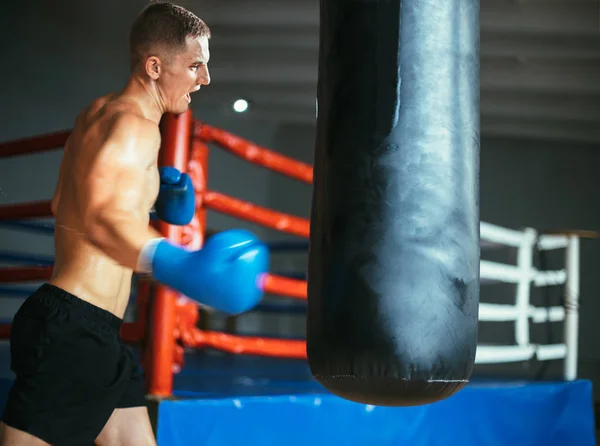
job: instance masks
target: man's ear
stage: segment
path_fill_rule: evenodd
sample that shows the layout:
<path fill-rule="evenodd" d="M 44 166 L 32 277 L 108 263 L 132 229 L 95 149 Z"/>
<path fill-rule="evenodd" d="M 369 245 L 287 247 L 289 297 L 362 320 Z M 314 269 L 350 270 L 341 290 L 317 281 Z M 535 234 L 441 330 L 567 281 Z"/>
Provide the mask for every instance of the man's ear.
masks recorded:
<path fill-rule="evenodd" d="M 154 80 L 156 80 L 160 77 L 162 69 L 162 64 L 159 58 L 155 56 L 150 56 L 146 61 L 145 66 L 145 70 L 147 75 Z"/>

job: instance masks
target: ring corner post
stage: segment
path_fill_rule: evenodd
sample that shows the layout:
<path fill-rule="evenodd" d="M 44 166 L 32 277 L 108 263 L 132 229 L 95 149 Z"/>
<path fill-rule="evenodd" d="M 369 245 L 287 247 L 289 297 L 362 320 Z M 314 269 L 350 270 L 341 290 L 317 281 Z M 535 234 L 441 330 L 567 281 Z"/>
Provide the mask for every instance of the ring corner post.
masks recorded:
<path fill-rule="evenodd" d="M 204 195 L 207 189 L 208 177 L 208 167 L 209 149 L 208 145 L 201 137 L 198 131 L 201 124 L 194 120 L 190 154 L 188 165 L 188 173 L 192 180 L 194 187 L 196 199 L 196 211 L 192 223 L 184 228 L 184 238 L 186 246 L 192 249 L 201 249 L 206 240 L 207 234 L 207 221 L 206 208 L 204 205 Z M 205 321 L 211 313 L 198 309 L 198 322 L 200 326 L 206 325 Z"/>
<path fill-rule="evenodd" d="M 157 397 L 168 397 L 172 395 L 173 385 L 173 374 L 175 359 L 176 300 L 177 296 L 176 292 L 162 285 L 157 285 L 152 303 L 152 325 L 148 332 L 151 337 L 147 371 L 148 394 Z M 160 124 L 162 139 L 162 143 L 159 154 L 159 166 L 172 166 L 182 171 L 186 171 L 189 154 L 192 134 L 193 118 L 192 112 L 189 110 L 179 115 L 168 114 L 164 116 Z M 183 230 L 181 226 L 169 225 L 163 222 L 158 222 L 156 226 L 159 232 L 169 239 L 177 243 L 181 242 Z"/>

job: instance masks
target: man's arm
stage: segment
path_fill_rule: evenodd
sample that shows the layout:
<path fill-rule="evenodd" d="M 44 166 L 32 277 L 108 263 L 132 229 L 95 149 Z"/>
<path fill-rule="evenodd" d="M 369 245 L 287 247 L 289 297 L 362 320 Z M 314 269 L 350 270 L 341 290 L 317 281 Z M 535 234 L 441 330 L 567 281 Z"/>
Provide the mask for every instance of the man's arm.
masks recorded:
<path fill-rule="evenodd" d="M 147 166 L 149 155 L 159 139 L 158 129 L 142 118 L 132 115 L 124 115 L 116 118 L 106 142 L 101 150 L 93 167 L 85 179 L 84 195 L 86 211 L 84 227 L 85 235 L 90 242 L 121 265 L 136 271 L 139 257 L 143 247 L 151 240 L 162 238 L 161 234 L 149 226 L 147 203 Z"/>

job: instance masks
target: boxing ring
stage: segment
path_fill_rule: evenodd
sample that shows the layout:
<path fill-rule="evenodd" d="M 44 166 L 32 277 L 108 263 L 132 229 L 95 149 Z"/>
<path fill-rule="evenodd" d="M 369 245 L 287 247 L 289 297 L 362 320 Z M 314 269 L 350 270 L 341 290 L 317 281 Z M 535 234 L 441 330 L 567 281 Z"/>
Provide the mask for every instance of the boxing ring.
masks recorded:
<path fill-rule="evenodd" d="M 451 398 L 431 405 L 399 408 L 377 407 L 349 402 L 332 395 L 313 379 L 306 363 L 305 340 L 249 336 L 199 329 L 201 310 L 196 303 L 160 285 L 137 279 L 131 305 L 137 317 L 123 325 L 122 336 L 140 355 L 147 378 L 148 397 L 158 405 L 157 426 L 159 445 L 201 444 L 205 445 L 262 444 L 328 444 L 337 440 L 346 444 L 411 445 L 463 444 L 490 445 L 509 443 L 582 446 L 595 444 L 591 384 L 577 378 L 579 267 L 580 233 L 540 234 L 533 228 L 515 230 L 481 222 L 481 251 L 505 248 L 516 250 L 515 264 L 481 260 L 482 301 L 479 308 L 479 323 L 513 322 L 514 345 L 478 345 L 475 363 L 486 365 L 527 361 L 562 361 L 562 379 L 541 381 L 477 378 Z M 159 162 L 188 172 L 194 183 L 198 205 L 194 220 L 185 228 L 152 222 L 162 234 L 191 248 L 200 248 L 206 238 L 206 211 L 220 212 L 294 236 L 309 237 L 309 220 L 261 207 L 210 189 L 208 178 L 209 147 L 224 149 L 246 161 L 311 185 L 313 168 L 197 120 L 188 112 L 178 117 L 165 116 L 161 125 L 163 140 Z M 25 284 L 49 279 L 53 259 L 1 252 L 0 293 L 11 298 L 23 298 L 34 289 Z M 303 312 L 307 295 L 307 282 L 301 279 L 272 273 L 265 282 L 266 300 L 254 312 Z M 0 227 L 52 235 L 53 226 L 37 221 L 52 215 L 47 200 L 0 206 Z M 0 158 L 27 155 L 62 148 L 69 131 L 0 144 Z M 545 345 L 533 342 L 529 335 L 532 324 L 563 323 L 563 341 Z M 556 287 L 562 289 L 563 304 L 538 308 L 531 303 L 531 288 Z M 516 293 L 502 304 L 485 302 L 485 286 L 496 283 L 513 284 Z M 563 264 L 560 268 L 543 270 L 533 265 L 535 253 L 543 251 L 562 251 Z M 271 244 L 273 251 L 307 249 L 308 244 L 294 242 Z M 4 392 L 10 383 L 6 341 L 3 350 Z M 0 336 L 6 340 L 11 330 L 9 321 L 0 326 Z"/>

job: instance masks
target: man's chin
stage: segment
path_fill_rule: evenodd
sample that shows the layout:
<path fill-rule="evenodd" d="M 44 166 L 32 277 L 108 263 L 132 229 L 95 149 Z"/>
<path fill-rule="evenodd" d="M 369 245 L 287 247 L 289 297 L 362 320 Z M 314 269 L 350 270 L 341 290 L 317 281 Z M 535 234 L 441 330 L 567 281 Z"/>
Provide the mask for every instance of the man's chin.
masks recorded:
<path fill-rule="evenodd" d="M 184 105 L 179 105 L 176 107 L 172 107 L 174 108 L 168 111 L 168 112 L 173 114 L 178 115 L 182 114 L 186 112 L 190 109 L 191 109 L 191 103 L 187 103 Z"/>

